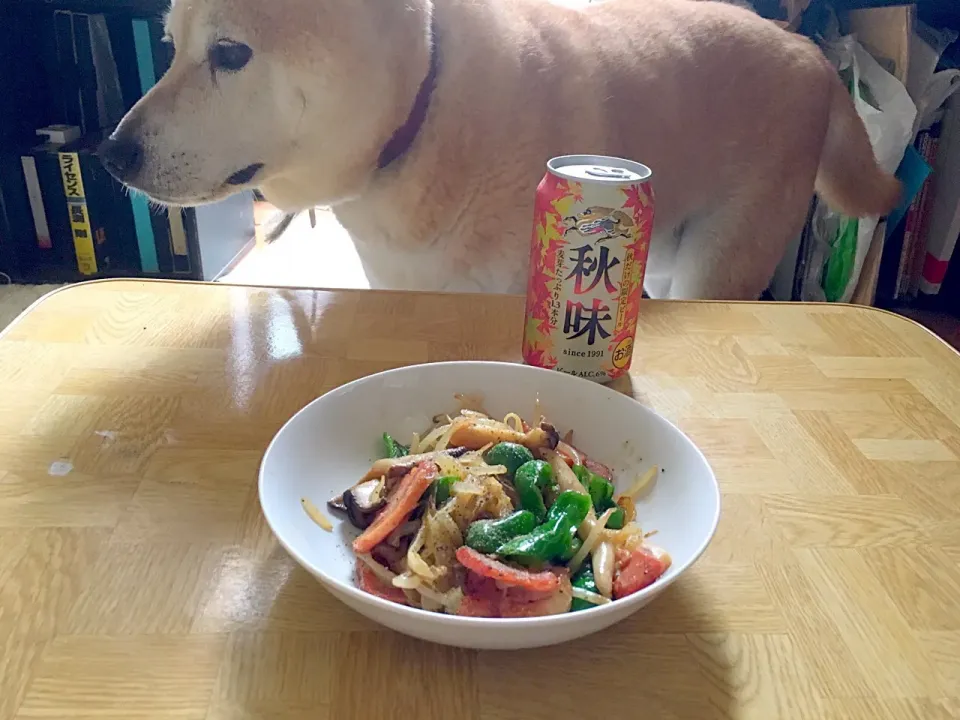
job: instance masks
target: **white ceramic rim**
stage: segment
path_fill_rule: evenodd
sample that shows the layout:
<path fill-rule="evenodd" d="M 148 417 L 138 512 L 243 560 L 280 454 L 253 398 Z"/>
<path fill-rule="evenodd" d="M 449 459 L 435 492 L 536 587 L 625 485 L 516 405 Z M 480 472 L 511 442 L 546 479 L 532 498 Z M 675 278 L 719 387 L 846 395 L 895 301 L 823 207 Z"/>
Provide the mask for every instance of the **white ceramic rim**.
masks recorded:
<path fill-rule="evenodd" d="M 324 583 L 337 587 L 363 603 L 370 603 L 414 620 L 430 618 L 442 625 L 456 626 L 495 627 L 576 624 L 587 612 L 599 617 L 601 613 L 611 614 L 652 595 L 658 594 L 669 586 L 700 558 L 713 538 L 719 523 L 721 496 L 715 473 L 703 453 L 689 437 L 670 421 L 631 397 L 593 381 L 571 375 L 566 376 L 572 380 L 594 386 L 602 393 L 614 394 L 636 402 L 642 412 L 648 413 L 657 421 L 672 427 L 700 457 L 710 470 L 717 509 L 705 539 L 686 563 L 676 569 L 674 577 L 665 582 L 657 581 L 625 599 L 617 600 L 580 611 L 554 615 L 523 618 L 483 618 L 459 616 L 425 610 L 395 603 L 363 591 L 353 584 L 342 583 L 308 561 L 284 541 L 263 509 L 264 481 L 263 469 L 280 434 L 300 415 L 329 395 L 349 393 L 353 386 L 366 382 L 373 378 L 392 375 L 430 366 L 502 366 L 546 373 L 558 372 L 523 364 L 498 361 L 445 361 L 434 363 L 419 363 L 383 371 L 359 378 L 337 387 L 312 400 L 291 417 L 277 432 L 264 454 L 258 474 L 258 498 L 266 522 L 281 545 L 300 565 L 322 579 Z"/>

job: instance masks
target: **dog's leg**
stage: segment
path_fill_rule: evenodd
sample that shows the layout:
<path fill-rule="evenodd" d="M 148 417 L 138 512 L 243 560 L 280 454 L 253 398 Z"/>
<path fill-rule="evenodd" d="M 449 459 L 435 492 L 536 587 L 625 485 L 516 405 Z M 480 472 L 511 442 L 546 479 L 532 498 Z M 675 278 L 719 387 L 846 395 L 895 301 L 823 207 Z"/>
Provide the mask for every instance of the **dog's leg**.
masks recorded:
<path fill-rule="evenodd" d="M 812 191 L 812 182 L 805 193 L 796 182 L 792 188 L 781 188 L 750 199 L 746 202 L 733 200 L 714 210 L 690 221 L 683 229 L 670 283 L 668 297 L 675 299 L 756 300 L 767 287 L 790 241 L 802 231 Z"/>
<path fill-rule="evenodd" d="M 662 229 L 655 229 L 650 244 L 644 280 L 644 290 L 650 298 L 659 299 L 664 299 L 669 297 L 670 286 L 677 260 L 680 233 L 672 228 L 668 230 Z"/>

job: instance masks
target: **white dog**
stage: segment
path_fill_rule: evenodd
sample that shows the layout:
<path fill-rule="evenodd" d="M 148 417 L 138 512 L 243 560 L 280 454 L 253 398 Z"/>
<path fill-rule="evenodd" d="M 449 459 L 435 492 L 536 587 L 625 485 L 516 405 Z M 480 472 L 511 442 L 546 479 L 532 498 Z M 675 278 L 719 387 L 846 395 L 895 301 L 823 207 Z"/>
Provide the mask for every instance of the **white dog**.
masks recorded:
<path fill-rule="evenodd" d="M 653 168 L 657 210 L 645 288 L 655 297 L 754 299 L 765 289 L 788 242 L 801 230 L 814 187 L 830 204 L 850 215 L 882 215 L 896 205 L 900 183 L 877 166 L 867 134 L 834 70 L 814 45 L 739 7 L 691 0 L 614 0 L 577 9 L 534 0 L 175 0 L 166 25 L 177 52 L 171 69 L 131 111 L 100 151 L 103 162 L 117 178 L 162 203 L 189 205 L 212 201 L 244 188 L 258 187 L 276 205 L 288 211 L 329 204 L 353 238 L 372 287 L 520 293 L 524 291 L 535 188 L 551 156 L 579 153 L 606 154 L 637 160 Z"/>

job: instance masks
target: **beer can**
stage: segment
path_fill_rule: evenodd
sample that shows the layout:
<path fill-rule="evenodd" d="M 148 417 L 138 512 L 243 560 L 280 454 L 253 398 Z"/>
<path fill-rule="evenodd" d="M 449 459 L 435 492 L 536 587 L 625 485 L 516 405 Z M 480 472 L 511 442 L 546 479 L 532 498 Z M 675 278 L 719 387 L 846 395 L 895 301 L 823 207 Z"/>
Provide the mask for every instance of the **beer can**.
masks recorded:
<path fill-rule="evenodd" d="M 654 203 L 650 169 L 639 163 L 619 158 L 590 155 L 571 155 L 551 159 L 537 189 L 531 245 L 522 353 L 525 364 L 553 369 L 600 382 L 608 382 L 628 372 L 631 363 L 644 276 L 654 218 Z"/>

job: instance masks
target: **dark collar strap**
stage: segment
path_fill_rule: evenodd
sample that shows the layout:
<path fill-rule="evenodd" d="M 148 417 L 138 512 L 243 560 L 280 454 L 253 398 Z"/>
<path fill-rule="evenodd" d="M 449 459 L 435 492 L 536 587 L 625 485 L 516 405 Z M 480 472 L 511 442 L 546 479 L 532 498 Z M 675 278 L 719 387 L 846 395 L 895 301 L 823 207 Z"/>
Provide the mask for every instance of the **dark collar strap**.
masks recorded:
<path fill-rule="evenodd" d="M 439 69 L 439 52 L 435 21 L 431 21 L 431 45 L 428 72 L 420 86 L 410 113 L 405 123 L 398 128 L 382 149 L 377 162 L 377 168 L 382 170 L 395 161 L 408 151 L 415 141 L 425 121 L 431 98 L 436 82 Z"/>

